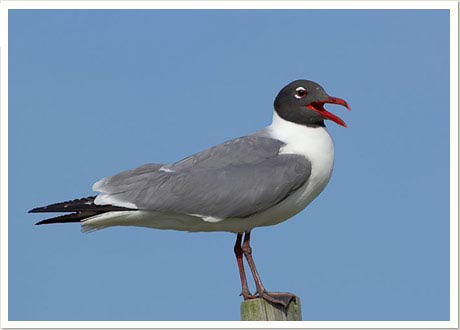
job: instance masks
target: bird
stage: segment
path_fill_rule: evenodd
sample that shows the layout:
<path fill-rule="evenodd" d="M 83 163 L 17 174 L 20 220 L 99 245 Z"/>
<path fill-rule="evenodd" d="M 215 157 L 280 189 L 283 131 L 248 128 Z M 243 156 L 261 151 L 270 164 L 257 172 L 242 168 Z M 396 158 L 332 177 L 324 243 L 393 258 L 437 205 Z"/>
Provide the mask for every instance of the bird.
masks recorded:
<path fill-rule="evenodd" d="M 340 105 L 351 111 L 349 104 L 341 98 L 329 96 L 320 84 L 310 80 L 298 79 L 281 88 L 275 99 L 272 124 L 249 135 L 230 140 L 170 164 L 151 163 L 104 178 L 96 182 L 92 187 L 97 195 L 48 205 L 31 209 L 28 213 L 58 212 L 67 214 L 39 221 L 35 225 L 78 222 L 83 232 L 89 232 L 115 226 L 137 226 L 158 229 L 166 229 L 193 232 L 210 232 L 221 231 L 237 234 L 234 248 L 241 284 L 241 295 L 244 300 L 262 298 L 272 303 L 286 307 L 296 295 L 288 292 L 270 292 L 264 286 L 254 262 L 250 243 L 251 231 L 257 227 L 276 225 L 294 216 L 308 206 L 323 190 L 329 181 L 333 170 L 334 156 L 333 142 L 326 128 L 325 121 L 331 121 L 343 127 L 348 127 L 343 120 L 325 109 L 325 104 Z M 255 282 L 255 292 L 251 293 L 248 286 L 243 257 L 247 262 Z"/>

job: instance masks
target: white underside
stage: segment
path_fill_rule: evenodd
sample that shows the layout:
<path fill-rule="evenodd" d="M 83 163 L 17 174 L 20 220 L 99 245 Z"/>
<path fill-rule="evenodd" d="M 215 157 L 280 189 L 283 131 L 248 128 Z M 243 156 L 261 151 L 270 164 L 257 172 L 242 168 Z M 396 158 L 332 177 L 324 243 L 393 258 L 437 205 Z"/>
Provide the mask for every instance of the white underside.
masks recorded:
<path fill-rule="evenodd" d="M 305 208 L 313 199 L 317 197 L 327 184 L 332 173 L 334 157 L 334 150 L 332 141 L 326 129 L 322 127 L 312 128 L 286 121 L 279 117 L 275 111 L 272 124 L 267 130 L 270 137 L 283 141 L 286 145 L 281 149 L 280 154 L 299 154 L 304 156 L 312 163 L 312 169 L 310 177 L 305 184 L 294 193 L 279 204 L 261 213 L 245 218 L 235 218 L 219 219 L 203 215 L 175 215 L 145 211 L 121 211 L 104 213 L 87 219 L 82 224 L 82 231 L 91 231 L 113 226 L 138 226 L 159 229 L 168 229 L 193 232 L 200 231 L 214 231 L 245 232 L 257 227 L 274 225 L 290 218 Z"/>

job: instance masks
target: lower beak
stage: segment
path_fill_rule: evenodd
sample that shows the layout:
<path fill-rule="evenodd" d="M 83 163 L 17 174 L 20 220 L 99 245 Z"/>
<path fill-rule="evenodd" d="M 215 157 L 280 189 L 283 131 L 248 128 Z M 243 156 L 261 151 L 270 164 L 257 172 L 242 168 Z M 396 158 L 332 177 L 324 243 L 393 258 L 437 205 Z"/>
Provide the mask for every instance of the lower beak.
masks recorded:
<path fill-rule="evenodd" d="M 344 100 L 340 98 L 334 97 L 329 96 L 327 99 L 311 103 L 311 104 L 307 105 L 307 108 L 311 110 L 315 111 L 318 113 L 325 119 L 331 120 L 340 125 L 344 127 L 348 127 L 347 126 L 343 120 L 337 116 L 329 112 L 324 108 L 324 104 L 328 103 L 333 104 L 340 105 L 345 107 L 350 111 L 352 110 L 351 109 L 348 103 Z"/>

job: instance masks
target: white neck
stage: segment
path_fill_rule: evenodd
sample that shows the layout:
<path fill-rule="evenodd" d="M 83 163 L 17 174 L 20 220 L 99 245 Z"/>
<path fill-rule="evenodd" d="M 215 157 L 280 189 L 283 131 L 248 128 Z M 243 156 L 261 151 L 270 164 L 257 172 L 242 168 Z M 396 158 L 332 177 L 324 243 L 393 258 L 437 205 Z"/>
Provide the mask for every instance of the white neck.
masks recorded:
<path fill-rule="evenodd" d="M 281 150 L 280 153 L 294 153 L 303 155 L 308 158 L 330 158 L 333 162 L 334 150 L 332 140 L 326 129 L 323 127 L 310 127 L 285 120 L 278 115 L 275 110 L 272 123 L 267 129 L 269 135 L 273 138 L 280 140 L 286 144 Z"/>

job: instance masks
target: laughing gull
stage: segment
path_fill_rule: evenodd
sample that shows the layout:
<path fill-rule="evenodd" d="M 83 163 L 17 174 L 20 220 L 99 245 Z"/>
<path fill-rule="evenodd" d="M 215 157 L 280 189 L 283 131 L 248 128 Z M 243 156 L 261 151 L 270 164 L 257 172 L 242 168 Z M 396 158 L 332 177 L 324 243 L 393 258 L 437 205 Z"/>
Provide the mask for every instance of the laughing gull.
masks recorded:
<path fill-rule="evenodd" d="M 228 141 L 198 153 L 172 164 L 148 164 L 104 178 L 94 184 L 93 189 L 99 195 L 49 205 L 30 210 L 31 213 L 48 212 L 65 212 L 70 213 L 38 222 L 37 225 L 57 223 L 80 222 L 83 232 L 93 231 L 114 226 L 134 226 L 195 232 L 227 231 L 237 234 L 234 250 L 236 256 L 242 287 L 241 294 L 245 300 L 259 297 L 276 304 L 286 306 L 295 295 L 284 292 L 268 292 L 263 285 L 252 258 L 250 243 L 250 233 L 253 228 L 274 225 L 286 220 L 303 210 L 326 186 L 332 173 L 334 157 L 333 141 L 325 128 L 324 120 L 330 120 L 346 128 L 344 121 L 324 108 L 324 104 L 329 103 L 340 105 L 350 110 L 348 103 L 342 99 L 329 96 L 319 84 L 306 80 L 296 80 L 284 87 L 275 98 L 273 120 L 271 125 L 253 134 Z M 248 287 L 243 262 L 243 254 L 247 261 L 255 281 L 256 293 L 251 295 Z"/>

